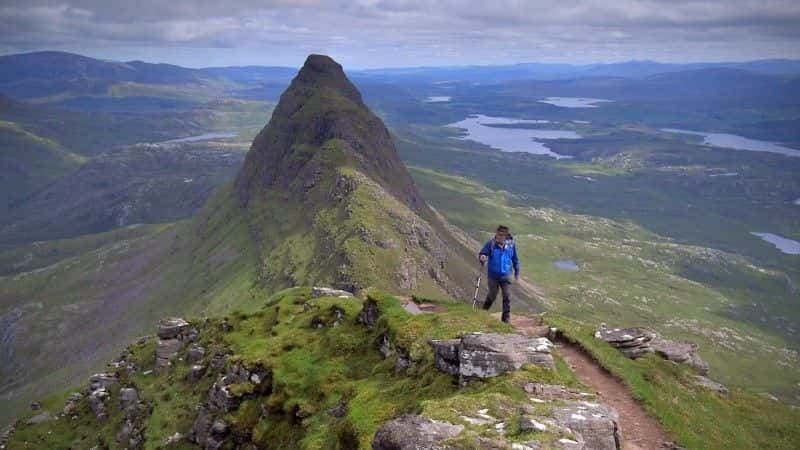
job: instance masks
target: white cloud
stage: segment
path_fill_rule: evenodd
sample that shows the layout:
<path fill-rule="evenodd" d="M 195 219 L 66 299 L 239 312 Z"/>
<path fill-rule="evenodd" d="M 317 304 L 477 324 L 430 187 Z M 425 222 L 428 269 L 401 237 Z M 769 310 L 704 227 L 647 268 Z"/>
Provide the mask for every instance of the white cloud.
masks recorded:
<path fill-rule="evenodd" d="M 50 48 L 117 55 L 117 59 L 134 54 L 149 55 L 148 59 L 176 58 L 174 62 L 202 66 L 208 55 L 192 56 L 192 49 L 224 49 L 221 63 L 299 64 L 308 49 L 333 53 L 351 67 L 428 64 L 491 63 L 530 61 L 564 61 L 583 62 L 626 59 L 696 60 L 739 60 L 772 57 L 800 57 L 800 2 L 793 0 L 664 1 L 648 0 L 583 1 L 569 0 L 471 2 L 452 0 L 373 0 L 351 1 L 318 0 L 226 1 L 213 0 L 178 1 L 142 0 L 132 2 L 89 0 L 55 1 L 7 1 L 0 8 L 0 48 L 8 52 Z"/>

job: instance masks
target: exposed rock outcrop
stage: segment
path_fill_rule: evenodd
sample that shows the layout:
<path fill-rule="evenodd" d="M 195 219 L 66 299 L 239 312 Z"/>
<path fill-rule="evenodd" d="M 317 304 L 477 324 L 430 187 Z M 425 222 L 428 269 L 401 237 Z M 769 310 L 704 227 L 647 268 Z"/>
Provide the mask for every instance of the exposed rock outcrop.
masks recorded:
<path fill-rule="evenodd" d="M 331 288 L 327 287 L 312 287 L 312 297 L 320 297 L 329 296 L 343 298 L 349 298 L 353 297 L 353 293 L 344 290 Z"/>
<path fill-rule="evenodd" d="M 727 396 L 729 392 L 728 388 L 722 384 L 712 380 L 705 376 L 701 375 L 696 375 L 693 380 L 694 384 L 698 386 L 702 387 L 716 393 L 720 395 Z"/>
<path fill-rule="evenodd" d="M 181 318 L 164 318 L 159 321 L 158 331 L 157 334 L 160 339 L 173 339 L 182 336 L 188 329 L 190 325 L 188 322 Z"/>
<path fill-rule="evenodd" d="M 494 377 L 512 371 L 518 370 L 527 364 L 531 364 L 548 368 L 554 368 L 554 361 L 551 353 L 552 343 L 546 338 L 534 338 L 517 334 L 473 333 L 469 333 L 456 340 L 434 340 L 429 343 L 434 348 L 435 364 L 440 371 L 454 375 L 458 375 L 463 382 L 470 379 Z"/>
<path fill-rule="evenodd" d="M 442 441 L 458 436 L 465 428 L 461 425 L 455 425 L 448 422 L 432 420 L 423 416 L 415 415 L 404 415 L 388 422 L 381 426 L 376 433 L 372 443 L 373 450 L 394 450 L 455 449 L 455 447 L 442 446 Z"/>
<path fill-rule="evenodd" d="M 168 368 L 173 364 L 178 355 L 178 353 L 186 343 L 195 341 L 198 336 L 197 330 L 191 328 L 190 324 L 182 318 L 165 318 L 160 320 L 157 334 L 159 339 L 157 343 L 156 352 L 156 363 L 155 370 L 158 371 Z"/>
<path fill-rule="evenodd" d="M 380 316 L 380 311 L 376 301 L 368 298 L 369 299 L 365 300 L 363 305 L 362 310 L 357 317 L 358 322 L 368 327 L 369 328 L 373 328 L 377 322 L 377 321 Z"/>
<path fill-rule="evenodd" d="M 564 406 L 555 409 L 552 414 L 557 425 L 570 431 L 584 450 L 617 450 L 621 448 L 621 440 L 618 422 L 618 414 L 614 409 L 602 404 L 582 401 L 580 402 L 570 402 Z"/>
<path fill-rule="evenodd" d="M 262 396 L 270 394 L 272 387 L 272 375 L 269 369 L 262 366 L 247 367 L 238 363 L 233 365 L 210 388 L 206 404 L 199 408 L 189 438 L 205 449 L 217 449 L 223 446 L 230 432 L 228 425 L 223 419 L 225 414 L 237 410 L 244 399 L 254 396 Z"/>
<path fill-rule="evenodd" d="M 609 328 L 603 325 L 595 333 L 596 338 L 608 342 L 630 358 L 635 359 L 651 353 L 655 353 L 668 360 L 688 365 L 696 370 L 702 375 L 707 375 L 709 371 L 709 366 L 697 353 L 697 345 L 689 342 L 681 342 L 669 340 L 662 337 L 656 332 L 642 328 Z"/>

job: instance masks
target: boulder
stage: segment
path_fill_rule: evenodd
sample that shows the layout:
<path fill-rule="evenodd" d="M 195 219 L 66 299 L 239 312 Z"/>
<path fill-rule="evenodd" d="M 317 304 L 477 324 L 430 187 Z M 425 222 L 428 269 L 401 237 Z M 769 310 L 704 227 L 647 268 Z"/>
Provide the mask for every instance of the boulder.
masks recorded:
<path fill-rule="evenodd" d="M 241 403 L 242 399 L 231 392 L 229 385 L 225 380 L 225 376 L 222 379 L 214 383 L 209 391 L 208 400 L 208 405 L 210 410 L 216 412 L 229 412 L 237 409 Z"/>
<path fill-rule="evenodd" d="M 207 408 L 203 407 L 199 407 L 198 412 L 189 435 L 189 439 L 199 445 L 204 449 L 210 434 L 210 430 L 214 420 L 213 417 Z"/>
<path fill-rule="evenodd" d="M 653 331 L 638 327 L 628 328 L 607 328 L 604 323 L 595 334 L 596 338 L 607 342 L 618 349 L 629 358 L 636 359 L 651 353 L 655 353 L 664 358 L 675 362 L 685 364 L 693 368 L 702 375 L 707 375 L 709 371 L 709 366 L 697 353 L 697 346 L 693 343 L 668 340 Z"/>
<path fill-rule="evenodd" d="M 157 334 L 160 339 L 173 339 L 180 336 L 189 329 L 190 325 L 188 322 L 181 318 L 164 318 L 159 321 Z"/>
<path fill-rule="evenodd" d="M 642 328 L 608 328 L 602 325 L 595 334 L 596 338 L 607 342 L 618 349 L 629 358 L 636 359 L 653 352 L 650 343 L 656 333 Z"/>
<path fill-rule="evenodd" d="M 198 413 L 189 436 L 190 439 L 202 448 L 206 450 L 214 450 L 222 448 L 225 444 L 225 439 L 229 432 L 229 428 L 226 422 L 221 419 L 215 419 L 209 410 L 205 408 L 199 408 Z"/>
<path fill-rule="evenodd" d="M 618 422 L 618 414 L 614 409 L 606 405 L 584 401 L 569 402 L 553 410 L 552 415 L 557 425 L 562 428 L 570 431 L 575 437 L 575 441 L 583 446 L 574 446 L 570 443 L 563 448 L 578 448 L 586 450 L 617 450 L 621 448 L 621 440 Z"/>
<path fill-rule="evenodd" d="M 462 336 L 459 354 L 459 374 L 463 379 L 476 378 L 485 378 L 497 376 L 507 372 L 518 370 L 525 364 L 532 364 L 549 368 L 554 368 L 554 362 L 550 350 L 553 344 L 546 338 L 532 338 L 519 334 L 470 333 Z"/>
<path fill-rule="evenodd" d="M 159 339 L 156 348 L 156 369 L 163 369 L 171 366 L 183 344 L 181 340 L 172 338 L 174 339 Z"/>
<path fill-rule="evenodd" d="M 272 379 L 270 370 L 260 366 L 248 368 L 240 364 L 234 364 L 229 369 L 226 374 L 218 379 L 212 386 L 209 391 L 207 404 L 210 411 L 214 413 L 223 412 L 229 412 L 237 409 L 244 397 L 234 394 L 231 389 L 231 385 L 246 383 L 251 383 L 253 394 L 266 395 L 270 393 L 272 385 Z"/>
<path fill-rule="evenodd" d="M 139 398 L 138 391 L 134 388 L 122 388 L 119 393 L 120 399 L 120 409 L 126 410 L 136 406 L 138 404 Z"/>
<path fill-rule="evenodd" d="M 435 449 L 447 449 L 440 443 L 444 440 L 458 436 L 465 428 L 461 425 L 455 425 L 448 422 L 432 420 L 418 415 L 404 415 L 382 425 L 375 434 L 372 444 L 373 450 L 412 450 Z"/>
<path fill-rule="evenodd" d="M 78 404 L 83 397 L 83 394 L 75 392 L 71 394 L 68 398 L 63 409 L 62 413 L 66 416 L 70 416 L 77 412 L 78 408 Z"/>
<path fill-rule="evenodd" d="M 196 364 L 191 366 L 189 371 L 186 376 L 187 381 L 192 382 L 196 382 L 203 378 L 205 374 L 207 369 L 205 365 L 200 365 Z"/>
<path fill-rule="evenodd" d="M 395 363 L 395 373 L 399 373 L 404 371 L 408 369 L 413 365 L 413 361 L 410 356 L 409 352 L 402 348 L 397 348 L 397 357 Z"/>
<path fill-rule="evenodd" d="M 459 339 L 445 340 L 433 340 L 428 343 L 433 347 L 435 364 L 440 371 L 454 375 L 459 375 L 462 381 L 474 378 L 487 378 L 496 376 L 512 371 L 518 370 L 528 363 L 553 369 L 554 363 L 551 353 L 552 344 L 547 338 L 539 337 L 530 337 L 520 334 L 468 333 Z"/>
<path fill-rule="evenodd" d="M 128 416 L 123 422 L 119 432 L 116 434 L 117 441 L 123 448 L 130 449 L 137 449 L 141 448 L 144 441 L 143 430 L 143 422 L 138 416 L 132 415 L 134 416 Z"/>
<path fill-rule="evenodd" d="M 353 298 L 353 293 L 343 290 L 326 287 L 312 287 L 312 297 L 323 297 L 327 296 L 331 297 L 348 298 Z"/>
<path fill-rule="evenodd" d="M 392 347 L 390 339 L 388 333 L 383 333 L 377 337 L 375 341 L 375 345 L 377 349 L 381 354 L 384 359 L 388 357 L 392 354 Z"/>
<path fill-rule="evenodd" d="M 93 375 L 89 378 L 90 384 L 90 391 L 94 391 L 100 389 L 107 389 L 119 382 L 116 374 L 112 373 L 98 373 Z"/>
<path fill-rule="evenodd" d="M 728 388 L 724 385 L 715 381 L 714 381 L 707 377 L 702 375 L 695 375 L 693 381 L 695 385 L 699 386 L 712 391 L 718 394 L 725 396 L 729 394 Z"/>
<path fill-rule="evenodd" d="M 660 356 L 668 360 L 688 365 L 696 370 L 702 375 L 707 375 L 709 371 L 709 366 L 704 360 L 697 355 L 697 345 L 693 343 L 687 342 L 671 341 L 658 336 L 652 340 L 650 344 L 654 351 Z"/>
<path fill-rule="evenodd" d="M 226 422 L 220 419 L 218 419 L 213 422 L 210 432 L 215 435 L 224 436 L 228 431 L 228 426 Z"/>
<path fill-rule="evenodd" d="M 453 375 L 459 375 L 459 365 L 460 363 L 459 356 L 461 341 L 460 339 L 450 339 L 448 340 L 432 340 L 428 343 L 433 347 L 435 364 L 439 371 Z"/>
<path fill-rule="evenodd" d="M 89 396 L 90 404 L 91 408 L 98 420 L 105 420 L 109 417 L 107 415 L 105 402 L 111 396 L 105 388 L 98 388 L 92 392 Z"/>
<path fill-rule="evenodd" d="M 347 407 L 346 403 L 341 402 L 336 405 L 332 407 L 326 412 L 333 417 L 339 418 L 344 417 L 347 413 Z"/>
<path fill-rule="evenodd" d="M 200 361 L 204 358 L 205 354 L 205 350 L 203 347 L 196 345 L 192 345 L 189 349 L 187 353 L 187 362 L 191 363 L 195 363 Z"/>
<path fill-rule="evenodd" d="M 372 299 L 368 299 L 363 303 L 362 311 L 358 314 L 357 319 L 358 322 L 368 327 L 369 328 L 373 328 L 377 322 L 380 315 L 380 311 L 376 301 Z"/>
<path fill-rule="evenodd" d="M 215 371 L 219 371 L 224 368 L 227 363 L 229 356 L 229 354 L 223 351 L 216 351 L 212 357 L 210 364 L 210 368 Z"/>

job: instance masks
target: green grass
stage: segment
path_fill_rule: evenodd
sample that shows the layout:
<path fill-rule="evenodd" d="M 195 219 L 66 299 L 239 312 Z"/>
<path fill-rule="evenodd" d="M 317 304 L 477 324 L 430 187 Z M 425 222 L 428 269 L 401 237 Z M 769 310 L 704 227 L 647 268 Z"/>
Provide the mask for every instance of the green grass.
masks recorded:
<path fill-rule="evenodd" d="M 498 439 L 492 428 L 473 425 L 463 419 L 483 409 L 506 424 L 506 439 L 514 443 L 535 439 L 547 444 L 565 436 L 556 430 L 534 434 L 520 433 L 519 422 L 522 408 L 529 414 L 546 415 L 559 403 L 531 404 L 521 386 L 528 382 L 554 383 L 584 389 L 564 362 L 556 357 L 556 370 L 526 367 L 519 371 L 458 387 L 453 378 L 435 370 L 428 339 L 453 338 L 467 331 L 506 332 L 511 330 L 491 316 L 454 301 L 423 299 L 438 304 L 441 313 L 412 316 L 405 312 L 397 298 L 372 289 L 365 299 L 375 303 L 382 314 L 372 330 L 356 321 L 365 300 L 354 298 L 310 297 L 311 288 L 297 287 L 264 297 L 259 309 L 249 313 L 237 312 L 222 318 L 193 321 L 208 359 L 219 348 L 230 352 L 229 364 L 265 368 L 271 373 L 271 388 L 264 394 L 254 394 L 254 385 L 248 382 L 232 386 L 231 391 L 243 398 L 240 407 L 224 416 L 238 438 L 266 448 L 313 449 L 368 448 L 379 425 L 403 413 L 418 413 L 434 419 L 465 425 L 465 431 L 450 443 L 461 448 L 475 448 L 476 438 Z M 585 348 L 601 364 L 629 386 L 633 394 L 679 444 L 691 449 L 790 449 L 800 436 L 797 425 L 800 412 L 736 388 L 729 398 L 718 396 L 690 383 L 691 370 L 653 356 L 634 361 L 623 357 L 617 350 L 593 338 L 593 326 L 559 315 L 550 314 L 547 320 L 569 340 Z M 151 412 L 145 421 L 145 449 L 158 449 L 175 431 L 186 434 L 196 417 L 194 406 L 205 401 L 208 389 L 221 374 L 212 372 L 195 384 L 184 381 L 188 364 L 179 360 L 174 367 L 157 375 L 142 373 L 154 365 L 155 339 L 151 338 L 129 347 L 131 358 L 141 369 L 131 376 L 122 375 L 121 385 L 135 386 Z M 98 424 L 84 399 L 76 419 L 62 418 L 37 425 L 21 425 L 9 444 L 9 449 L 52 448 L 84 448 L 100 442 L 116 449 L 115 434 L 122 421 L 115 390 L 109 404 L 111 420 Z M 395 352 L 384 360 L 374 345 L 378 335 L 389 334 L 394 352 L 401 348 L 409 352 L 414 362 L 408 370 L 397 372 L 394 366 Z M 43 401 L 44 410 L 59 411 L 68 391 Z M 328 414 L 329 409 L 341 403 L 346 404 L 346 413 L 341 419 Z M 227 332 L 220 327 L 223 320 L 232 328 Z M 312 321 L 325 324 L 320 328 L 311 327 Z"/>
<path fill-rule="evenodd" d="M 641 402 L 649 413 L 658 418 L 666 430 L 684 447 L 694 449 L 792 449 L 800 439 L 800 414 L 798 410 L 738 388 L 733 389 L 728 399 L 692 384 L 691 377 L 695 374 L 689 369 L 653 356 L 649 356 L 635 361 L 627 358 L 611 346 L 593 337 L 595 327 L 560 316 L 549 315 L 548 323 L 559 328 L 567 339 L 583 347 L 603 366 L 629 386 L 635 398 Z"/>
<path fill-rule="evenodd" d="M 469 426 L 452 408 L 469 414 L 486 407 L 501 420 L 512 420 L 518 405 L 527 401 L 522 384 L 531 380 L 578 385 L 561 361 L 556 371 L 530 367 L 509 375 L 459 388 L 452 377 L 438 372 L 433 366 L 432 351 L 427 343 L 431 338 L 454 338 L 466 331 L 505 332 L 511 330 L 491 316 L 451 301 L 436 301 L 443 311 L 439 314 L 413 316 L 405 312 L 396 298 L 373 290 L 367 297 L 376 303 L 382 314 L 374 329 L 369 329 L 355 320 L 363 305 L 362 299 L 310 298 L 310 288 L 293 288 L 266 298 L 261 309 L 252 313 L 233 313 L 224 318 L 233 330 L 225 332 L 219 329 L 220 319 L 193 322 L 200 331 L 200 344 L 208 349 L 225 348 L 231 352 L 230 364 L 269 368 L 273 384 L 268 395 L 250 395 L 254 387 L 250 382 L 233 386 L 231 391 L 246 398 L 238 409 L 225 417 L 241 437 L 269 447 L 313 449 L 351 448 L 352 442 L 359 448 L 369 449 L 373 434 L 382 423 L 403 413 L 423 413 L 433 418 L 467 424 L 468 436 L 474 437 L 487 431 Z M 139 388 L 143 401 L 153 410 L 146 422 L 146 449 L 156 448 L 175 432 L 187 433 L 195 416 L 194 405 L 203 401 L 210 385 L 220 374 L 212 374 L 195 384 L 184 382 L 187 363 L 178 362 L 173 369 L 158 375 L 138 373 L 122 379 L 121 383 Z M 65 448 L 86 442 L 86 436 L 96 437 L 116 449 L 116 443 L 107 439 L 119 427 L 118 410 L 109 422 L 99 424 L 91 420 L 92 413 L 83 408 L 77 421 L 63 418 L 36 426 L 23 425 L 10 443 L 9 449 L 40 448 Z M 373 343 L 383 333 L 391 334 L 394 347 L 409 349 L 415 364 L 405 372 L 395 372 L 393 355 L 384 360 Z M 130 348 L 133 360 L 143 371 L 154 364 L 154 338 Z M 332 416 L 326 411 L 340 402 L 346 402 L 348 412 L 341 419 Z M 63 396 L 59 400 L 46 403 L 46 408 L 61 409 Z M 311 328 L 314 319 L 323 320 L 324 328 Z M 116 396 L 108 405 L 115 408 Z M 301 424 L 295 417 L 304 417 Z"/>
<path fill-rule="evenodd" d="M 700 247 L 680 244 L 631 223 L 572 213 L 552 208 L 533 208 L 520 203 L 514 194 L 492 190 L 471 180 L 415 167 L 412 172 L 429 201 L 453 223 L 481 242 L 488 239 L 490 230 L 498 223 L 510 225 L 521 255 L 522 275 L 545 291 L 540 307 L 597 326 L 602 322 L 618 326 L 646 325 L 672 338 L 689 340 L 699 344 L 700 354 L 711 364 L 713 377 L 727 384 L 744 388 L 756 393 L 769 392 L 791 402 L 796 394 L 800 362 L 789 329 L 798 318 L 792 295 L 781 272 L 760 266 L 745 258 Z M 554 260 L 573 259 L 581 266 L 581 272 L 566 272 L 555 267 Z"/>
<path fill-rule="evenodd" d="M 15 122 L 0 120 L 0 165 L 3 169 L 0 185 L 0 213 L 9 214 L 7 207 L 13 202 L 21 199 L 58 178 L 76 169 L 86 160 L 82 157 L 72 152 L 52 140 L 27 131 Z"/>

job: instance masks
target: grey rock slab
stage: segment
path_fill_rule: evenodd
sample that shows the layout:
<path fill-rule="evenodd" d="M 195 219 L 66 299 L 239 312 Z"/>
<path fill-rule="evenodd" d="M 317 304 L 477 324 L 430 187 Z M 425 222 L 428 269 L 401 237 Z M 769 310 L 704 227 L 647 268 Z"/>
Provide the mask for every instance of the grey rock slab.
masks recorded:
<path fill-rule="evenodd" d="M 584 450 L 619 450 L 621 443 L 617 412 L 612 408 L 604 404 L 581 401 L 575 401 L 554 409 L 552 415 L 558 425 L 572 432 L 577 437 L 576 441 L 582 442 Z"/>
<path fill-rule="evenodd" d="M 705 376 L 700 375 L 696 375 L 693 380 L 695 384 L 702 387 L 717 393 L 721 395 L 728 395 L 729 391 L 727 387 L 722 384 L 712 380 Z"/>
<path fill-rule="evenodd" d="M 323 297 L 327 296 L 332 297 L 347 298 L 351 298 L 354 296 L 353 293 L 344 290 L 331 288 L 327 287 L 312 287 L 312 297 Z"/>
<path fill-rule="evenodd" d="M 447 449 L 448 447 L 441 445 L 442 441 L 458 436 L 465 428 L 461 425 L 455 425 L 448 422 L 434 420 L 418 415 L 404 415 L 382 425 L 376 433 L 372 443 L 373 450 L 420 450 Z"/>
<path fill-rule="evenodd" d="M 205 348 L 197 345 L 192 345 L 189 349 L 187 353 L 187 362 L 191 363 L 195 363 L 200 361 L 204 358 L 205 354 Z"/>
<path fill-rule="evenodd" d="M 187 331 L 190 325 L 186 320 L 176 317 L 164 318 L 159 321 L 157 334 L 160 339 L 172 339 L 178 337 L 185 331 Z"/>
<path fill-rule="evenodd" d="M 205 365 L 196 364 L 191 366 L 189 371 L 186 376 L 187 381 L 194 382 L 198 381 L 203 378 L 206 372 L 207 368 Z"/>
<path fill-rule="evenodd" d="M 465 378 L 485 378 L 497 376 L 508 372 L 518 370 L 527 363 L 550 368 L 554 367 L 553 357 L 550 353 L 552 343 L 546 338 L 533 338 L 518 334 L 470 333 L 462 336 L 459 354 L 459 375 Z"/>
<path fill-rule="evenodd" d="M 139 399 L 138 391 L 134 388 L 122 388 L 119 393 L 120 399 L 120 408 L 124 410 L 133 407 L 138 403 Z"/>

